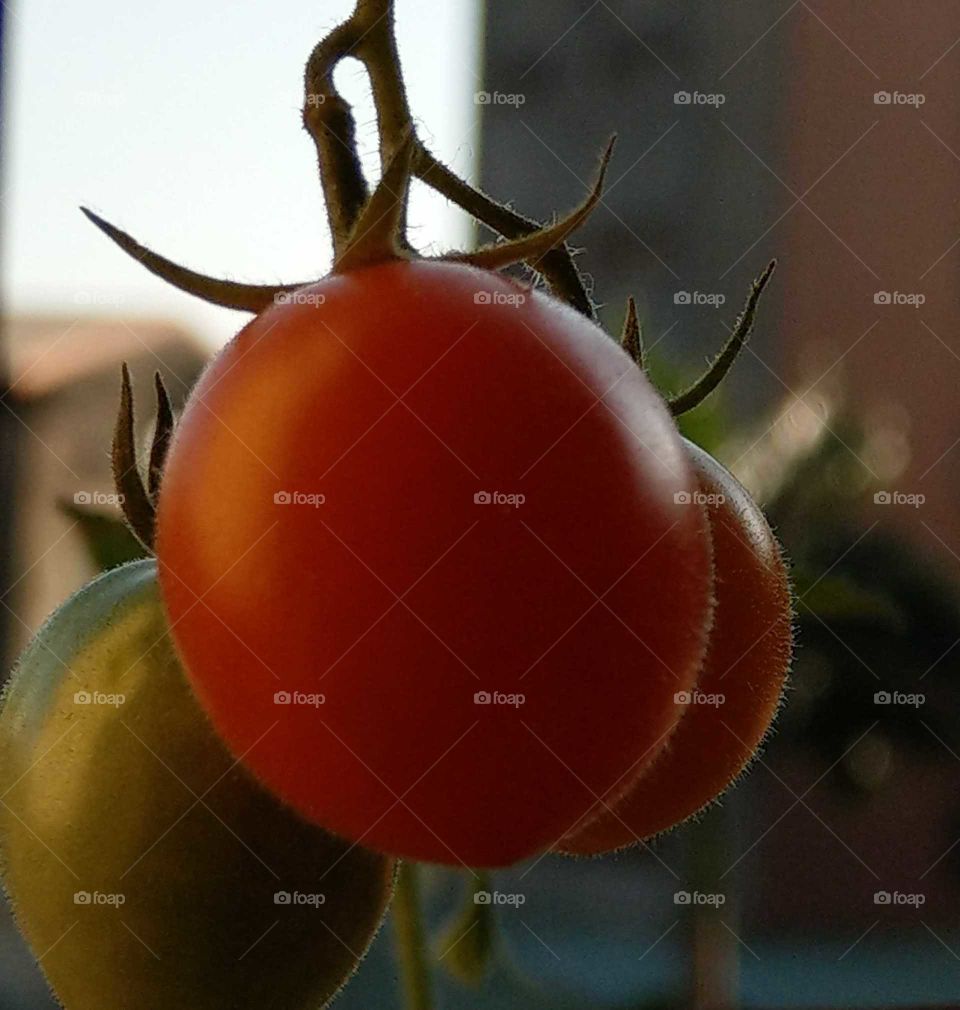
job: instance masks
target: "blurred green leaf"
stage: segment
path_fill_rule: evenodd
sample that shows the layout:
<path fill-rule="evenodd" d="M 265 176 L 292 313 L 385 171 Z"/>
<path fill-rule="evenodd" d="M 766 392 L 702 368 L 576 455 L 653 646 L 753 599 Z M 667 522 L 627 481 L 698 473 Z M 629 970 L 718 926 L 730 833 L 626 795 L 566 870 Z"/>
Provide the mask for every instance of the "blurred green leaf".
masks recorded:
<path fill-rule="evenodd" d="M 884 621 L 901 632 L 906 629 L 906 617 L 902 610 L 888 594 L 866 586 L 845 575 L 829 575 L 816 579 L 802 569 L 794 571 L 793 578 L 796 594 L 813 613 L 824 621 L 853 621 L 859 619 L 866 621 Z"/>
<path fill-rule="evenodd" d="M 146 557 L 146 552 L 119 516 L 86 508 L 62 499 L 58 504 L 60 511 L 70 519 L 75 521 L 93 563 L 101 570 L 111 569 L 129 561 Z"/>
<path fill-rule="evenodd" d="M 468 889 L 462 906 L 451 921 L 442 931 L 435 944 L 441 963 L 452 977 L 467 985 L 475 987 L 480 984 L 490 963 L 494 946 L 496 925 L 488 878 L 482 874 L 476 884 Z"/>

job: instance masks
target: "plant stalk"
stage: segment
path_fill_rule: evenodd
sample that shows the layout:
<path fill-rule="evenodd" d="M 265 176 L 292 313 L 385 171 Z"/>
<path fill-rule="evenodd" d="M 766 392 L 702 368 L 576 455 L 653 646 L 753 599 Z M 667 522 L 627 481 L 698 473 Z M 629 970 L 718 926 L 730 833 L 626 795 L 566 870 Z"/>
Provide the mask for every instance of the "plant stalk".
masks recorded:
<path fill-rule="evenodd" d="M 401 969 L 401 976 L 407 1010 L 433 1010 L 432 984 L 428 962 L 424 927 L 420 905 L 419 869 L 416 863 L 405 860 L 400 862 L 393 905 L 393 916 L 397 954 Z"/>

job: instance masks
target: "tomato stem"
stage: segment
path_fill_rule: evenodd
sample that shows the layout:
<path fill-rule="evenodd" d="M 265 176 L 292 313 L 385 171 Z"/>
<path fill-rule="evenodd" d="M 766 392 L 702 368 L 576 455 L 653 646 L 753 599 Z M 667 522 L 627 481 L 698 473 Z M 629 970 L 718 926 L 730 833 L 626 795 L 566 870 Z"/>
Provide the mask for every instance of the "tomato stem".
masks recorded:
<path fill-rule="evenodd" d="M 164 464 L 175 424 L 172 408 L 161 374 L 158 370 L 154 375 L 157 404 L 156 419 L 149 460 L 147 488 L 150 500 L 156 507 Z"/>
<path fill-rule="evenodd" d="M 527 262 L 535 269 L 546 254 L 564 242 L 569 234 L 585 222 L 600 200 L 607 168 L 616 140 L 615 136 L 610 139 L 601 158 L 596 180 L 586 198 L 579 207 L 556 223 L 511 241 L 492 244 L 470 253 L 454 253 L 442 258 L 453 261 L 467 263 L 482 269 L 498 270 L 520 262 Z"/>
<path fill-rule="evenodd" d="M 303 125 L 314 141 L 335 257 L 344 249 L 368 197 L 368 187 L 362 169 L 356 145 L 356 128 L 351 106 L 337 91 L 333 78 L 333 72 L 338 63 L 356 46 L 361 35 L 355 11 L 353 16 L 329 33 L 314 49 L 307 62 L 304 79 Z"/>
<path fill-rule="evenodd" d="M 152 552 L 155 523 L 155 512 L 153 502 L 148 494 L 137 462 L 134 426 L 134 406 L 128 366 L 124 361 L 122 369 L 121 398 L 115 427 L 111 458 L 114 481 L 124 516 L 131 530 L 144 546 Z"/>
<path fill-rule="evenodd" d="M 304 125 L 315 143 L 336 260 L 344 254 L 353 237 L 369 195 L 356 150 L 353 111 L 336 90 L 331 74 L 340 60 L 349 56 L 361 60 L 368 71 L 378 120 L 381 169 L 384 174 L 406 142 L 412 145 L 412 174 L 508 240 L 518 240 L 544 229 L 539 222 L 526 218 L 469 185 L 433 155 L 416 135 L 408 102 L 395 37 L 393 0 L 358 0 L 352 15 L 317 44 L 308 60 L 305 74 Z M 555 295 L 592 320 L 596 318 L 595 310 L 569 248 L 563 240 L 544 251 L 541 245 L 535 248 L 532 269 L 541 273 Z M 410 250 L 405 233 L 406 203 L 404 199 L 396 242 L 401 250 Z"/>
<path fill-rule="evenodd" d="M 352 57 L 362 61 L 370 78 L 379 129 L 381 174 L 384 178 L 406 144 L 410 146 L 410 170 L 413 175 L 507 240 L 504 246 L 511 246 L 534 273 L 540 273 L 555 295 L 594 322 L 597 312 L 565 239 L 568 231 L 556 225 L 546 227 L 497 202 L 459 177 L 429 151 L 415 133 L 395 38 L 394 0 L 357 0 L 353 13 L 315 46 L 305 67 L 302 123 L 314 142 L 336 264 L 360 238 L 360 223 L 372 200 L 356 146 L 356 124 L 350 104 L 338 93 L 332 76 L 341 59 Z M 308 285 L 313 281 L 279 285 L 246 284 L 210 277 L 182 266 L 154 252 L 86 208 L 81 208 L 88 218 L 118 246 L 168 283 L 213 304 L 259 314 L 281 295 Z M 390 243 L 382 245 L 388 253 L 414 253 L 406 235 L 407 195 L 405 190 L 393 215 L 395 230 Z M 497 259 L 508 254 L 493 246 L 479 254 Z"/>
<path fill-rule="evenodd" d="M 641 370 L 644 366 L 644 355 L 642 331 L 638 316 L 636 304 L 632 295 L 627 298 L 627 308 L 620 340 L 621 346 L 628 354 Z"/>
<path fill-rule="evenodd" d="M 774 271 L 777 260 L 772 260 L 753 283 L 744 309 L 737 319 L 729 339 L 707 370 L 695 383 L 682 393 L 668 400 L 668 404 L 673 415 L 678 416 L 691 410 L 704 401 L 717 387 L 729 371 L 745 345 L 752 329 L 760 297 Z"/>
<path fill-rule="evenodd" d="M 364 207 L 346 247 L 335 261 L 333 272 L 344 272 L 368 265 L 402 257 L 404 253 L 402 246 L 403 225 L 410 177 L 411 144 L 409 136 L 398 150 L 384 172 L 378 185 Z"/>
<path fill-rule="evenodd" d="M 415 153 L 412 173 L 436 191 L 491 229 L 508 239 L 515 239 L 532 233 L 543 227 L 540 223 L 517 212 L 467 183 L 434 155 L 415 137 Z M 565 243 L 548 252 L 539 260 L 537 267 L 555 295 L 591 320 L 596 320 L 595 307 L 585 288 L 584 280 L 574 262 L 572 251 Z"/>
<path fill-rule="evenodd" d="M 438 940 L 439 960 L 451 977 L 468 986 L 476 987 L 481 984 L 492 962 L 496 940 L 496 920 L 488 900 L 492 887 L 489 873 L 482 870 L 473 871 L 473 880 L 468 879 L 461 906 Z"/>
<path fill-rule="evenodd" d="M 306 64 L 303 122 L 314 141 L 334 247 L 335 260 L 340 258 L 353 238 L 367 201 L 368 190 L 356 148 L 354 119 L 350 105 L 337 93 L 332 72 L 342 59 L 352 56 L 363 63 L 370 79 L 379 129 L 381 173 L 385 174 L 407 140 L 412 123 L 395 40 L 393 0 L 358 0 L 352 14 L 316 45 Z M 396 238 L 401 248 L 409 249 L 405 236 L 406 197 L 404 193 Z"/>
<path fill-rule="evenodd" d="M 431 977 L 426 955 L 427 948 L 420 904 L 419 866 L 413 862 L 402 860 L 399 864 L 396 888 L 392 909 L 398 958 L 400 963 L 407 1010 L 432 1010 L 433 1005 Z"/>
<path fill-rule="evenodd" d="M 311 282 L 274 285 L 255 285 L 213 278 L 186 268 L 154 252 L 137 242 L 132 236 L 111 224 L 87 208 L 81 207 L 81 211 L 94 225 L 125 252 L 151 272 L 173 286 L 212 304 L 237 310 L 258 313 L 273 303 L 277 295 L 293 291 Z"/>

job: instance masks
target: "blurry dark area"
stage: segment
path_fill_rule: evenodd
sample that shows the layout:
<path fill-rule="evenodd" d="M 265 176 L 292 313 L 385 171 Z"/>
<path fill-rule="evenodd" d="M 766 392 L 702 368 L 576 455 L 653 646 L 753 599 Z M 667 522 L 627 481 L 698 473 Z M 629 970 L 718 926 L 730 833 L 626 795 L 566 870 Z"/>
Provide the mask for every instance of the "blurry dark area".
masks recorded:
<path fill-rule="evenodd" d="M 758 146 L 776 163 L 782 161 L 784 140 L 780 114 L 788 95 L 786 30 L 735 62 L 772 19 L 769 5 L 755 0 L 736 4 L 596 3 L 566 0 L 537 7 L 500 2 L 487 3 L 484 90 L 492 99 L 482 106 L 481 182 L 489 192 L 544 220 L 578 203 L 593 176 L 598 156 L 613 133 L 618 140 L 601 206 L 575 238 L 573 245 L 587 250 L 577 263 L 589 276 L 607 328 L 618 333 L 627 295 L 636 297 L 647 340 L 668 365 L 689 369 L 716 351 L 724 332 L 717 318 L 732 322 L 754 279 L 772 256 L 785 252 L 774 236 L 747 251 L 776 211 L 781 184 L 743 145 Z M 756 408 L 781 391 L 771 377 L 747 362 L 732 382 L 739 403 Z M 768 326 L 755 336 L 757 350 L 775 368 L 781 368 L 785 351 Z M 777 311 L 783 284 L 777 283 L 764 305 L 768 320 Z"/>
<path fill-rule="evenodd" d="M 13 434 L 18 469 L 25 476 L 17 481 L 11 499 L 16 509 L 11 525 L 15 544 L 9 555 L 19 575 L 7 585 L 5 596 L 11 618 L 6 665 L 26 643 L 57 600 L 88 580 L 98 567 L 84 549 L 82 530 L 101 515 L 117 516 L 108 454 L 119 391 L 120 361 L 127 361 L 136 379 L 135 393 L 144 406 L 152 402 L 152 375 L 159 370 L 176 404 L 181 404 L 207 358 L 208 353 L 198 338 L 168 323 L 142 318 L 107 319 L 92 315 L 85 318 L 62 316 L 6 319 L 5 328 L 14 380 L 5 401 L 19 423 Z M 145 408 L 140 429 L 146 446 L 150 413 Z"/>
<path fill-rule="evenodd" d="M 960 1005 L 960 464 L 960 368 L 956 282 L 960 245 L 960 126 L 955 111 L 960 79 L 960 6 L 953 2 L 686 3 L 567 0 L 522 4 L 493 0 L 483 5 L 479 179 L 485 191 L 544 221 L 580 202 L 609 134 L 619 137 L 602 205 L 574 240 L 607 329 L 618 333 L 628 294 L 637 298 L 653 375 L 670 391 L 691 383 L 727 337 L 754 278 L 774 256 L 780 262 L 751 343 L 723 389 L 684 421 L 684 431 L 730 467 L 765 507 L 793 565 L 799 649 L 785 706 L 774 733 L 742 782 L 700 820 L 628 853 L 593 861 L 546 857 L 493 876 L 497 889 L 525 897 L 522 906 L 496 909 L 491 934 L 493 966 L 476 990 L 442 975 L 443 1007 L 466 1008 L 864 1008 Z M 179 406 L 208 356 L 199 337 L 161 319 L 67 314 L 3 319 L 0 361 L 0 630 L 5 669 L 50 608 L 94 573 L 136 550 L 117 523 L 107 453 L 123 359 L 132 365 L 137 403 L 150 404 L 155 369 Z M 43 982 L 11 924 L 0 923 L 0 1010 L 47 1007 Z M 399 1008 L 390 928 L 385 927 L 360 972 L 335 1005 L 348 1010 Z M 436 962 L 446 963 L 445 932 L 468 896 L 465 876 L 437 868 L 427 873 L 426 892 Z M 148 445 L 151 410 L 143 408 L 137 435 Z"/>

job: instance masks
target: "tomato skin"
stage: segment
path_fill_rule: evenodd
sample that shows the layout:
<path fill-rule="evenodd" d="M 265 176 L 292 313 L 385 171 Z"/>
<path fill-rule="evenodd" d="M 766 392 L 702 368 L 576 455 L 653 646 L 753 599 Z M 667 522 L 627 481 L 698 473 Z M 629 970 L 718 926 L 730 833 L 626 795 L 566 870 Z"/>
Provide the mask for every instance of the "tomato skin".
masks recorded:
<path fill-rule="evenodd" d="M 709 537 L 704 514 L 674 501 L 696 484 L 674 423 L 646 378 L 608 336 L 575 312 L 503 277 L 453 263 L 422 262 L 381 265 L 326 279 L 258 316 L 213 362 L 191 395 L 169 455 L 159 503 L 157 553 L 176 644 L 200 698 L 229 747 L 269 786 L 303 814 L 344 837 L 396 855 L 451 864 L 502 866 L 550 847 L 671 728 L 680 714 L 672 695 L 692 687 L 702 658 L 712 602 Z M 324 696 L 314 704 L 274 704 L 275 692 Z M 478 691 L 523 696 L 523 702 L 477 704 Z M 273 501 L 283 493 L 322 496 L 322 500 Z M 495 492 L 525 500 L 480 501 Z"/>
<path fill-rule="evenodd" d="M 580 855 L 594 855 L 618 849 L 667 830 L 697 813 L 720 795 L 747 767 L 776 717 L 792 656 L 792 600 L 788 575 L 780 547 L 759 507 L 730 473 L 700 447 L 686 443 L 699 478 L 702 494 L 721 497 L 708 507 L 714 550 L 716 606 L 707 657 L 696 688 L 700 697 L 723 695 L 722 703 L 710 704 L 707 700 L 689 705 L 660 755 L 611 809 L 602 810 L 558 846 L 558 851 Z"/>
<path fill-rule="evenodd" d="M 393 861 L 342 842 L 283 807 L 227 753 L 195 699 L 173 651 L 152 559 L 111 570 L 80 590 L 52 615 L 27 649 L 4 692 L 0 723 L 0 858 L 3 884 L 19 924 L 58 999 L 71 1010 L 196 1008 L 200 1010 L 260 1010 L 267 1006 L 317 1010 L 353 972 L 379 925 L 393 889 Z M 315 905 L 293 897 L 322 895 Z M 292 895 L 289 903 L 277 903 L 278 891 Z"/>

